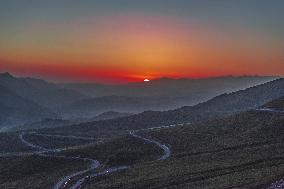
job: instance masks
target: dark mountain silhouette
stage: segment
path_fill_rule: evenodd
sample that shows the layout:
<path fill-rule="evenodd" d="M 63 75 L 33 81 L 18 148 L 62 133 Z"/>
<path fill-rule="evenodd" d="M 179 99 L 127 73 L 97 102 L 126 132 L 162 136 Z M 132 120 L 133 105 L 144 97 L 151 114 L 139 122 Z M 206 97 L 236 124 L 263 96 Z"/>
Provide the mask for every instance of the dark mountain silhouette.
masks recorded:
<path fill-rule="evenodd" d="M 146 186 L 150 186 L 154 188 L 258 188 L 266 188 L 272 183 L 283 178 L 283 169 L 279 168 L 283 163 L 284 119 L 284 115 L 280 113 L 250 110 L 229 117 L 211 120 L 203 123 L 169 128 L 157 130 L 144 131 L 143 136 L 160 141 L 169 146 L 172 151 L 171 156 L 167 161 L 156 163 L 140 164 L 136 165 L 139 169 L 134 170 L 129 174 L 103 181 L 98 184 L 94 182 L 89 188 L 107 185 L 105 188 L 110 188 L 115 187 L 117 183 L 126 183 L 123 188 L 142 188 Z M 270 188 L 281 188 L 280 186 Z M 139 179 L 136 178 L 139 173 Z M 197 187 L 196 182 L 200 187 Z"/>
<path fill-rule="evenodd" d="M 94 98 L 80 100 L 65 106 L 62 111 L 68 115 L 74 117 L 87 117 L 107 111 L 113 111 L 139 113 L 148 110 L 162 111 L 179 108 L 183 106 L 192 105 L 202 102 L 226 92 L 232 92 L 272 80 L 275 77 L 221 77 L 219 78 L 197 79 L 177 79 L 163 78 L 144 83 L 135 83 L 124 85 L 113 85 L 91 84 L 68 84 L 60 85 L 64 88 L 75 90 L 90 96 L 94 96 Z"/>
<path fill-rule="evenodd" d="M 7 127 L 12 127 L 19 124 L 22 124 L 34 121 L 39 120 L 46 117 L 55 117 L 56 115 L 47 109 L 39 105 L 12 92 L 12 91 L 1 85 L 0 86 L 0 130 L 2 127 L 2 130 Z"/>
<path fill-rule="evenodd" d="M 270 108 L 278 110 L 284 110 L 284 95 L 283 97 L 276 99 L 268 103 L 261 107 L 267 108 Z"/>
<path fill-rule="evenodd" d="M 25 125 L 18 126 L 9 130 L 25 130 L 34 129 L 49 128 L 60 127 L 70 125 L 75 123 L 73 122 L 68 120 L 56 119 L 55 119 L 46 118 L 39 121 L 23 124 Z"/>
<path fill-rule="evenodd" d="M 2 127 L 12 123 L 9 127 L 15 126 L 16 122 L 20 125 L 27 125 L 32 122 L 47 118 L 54 119 L 79 119 L 83 121 L 82 118 L 87 120 L 95 116 L 104 112 L 111 111 L 135 113 L 139 113 L 148 110 L 162 111 L 172 109 L 186 105 L 199 102 L 212 96 L 221 94 L 224 91 L 233 91 L 243 87 L 265 82 L 273 79 L 275 77 L 228 77 L 192 80 L 193 79 L 173 79 L 165 78 L 159 79 L 146 83 L 136 83 L 124 85 L 108 86 L 110 85 L 96 85 L 92 84 L 88 85 L 83 84 L 69 85 L 60 85 L 47 82 L 43 80 L 31 78 L 17 78 L 8 73 L 0 74 L 0 85 L 6 89 L 2 91 L 9 90 L 12 96 L 16 96 L 26 102 L 26 104 L 20 103 L 18 107 L 22 106 L 26 108 L 12 108 L 3 102 L 1 105 L 3 110 L 2 119 Z M 165 120 L 161 123 L 169 124 L 168 123 L 188 120 L 192 121 L 199 117 L 203 118 L 209 115 L 215 115 L 215 113 L 204 113 L 203 109 L 199 110 L 197 105 L 197 110 L 191 111 L 191 107 L 186 107 L 180 110 L 170 111 L 160 115 L 160 112 L 153 112 L 149 111 L 142 114 L 157 114 L 156 120 L 150 124 L 157 124 L 157 120 Z M 23 119 L 13 118 L 14 113 L 8 113 L 15 110 Z M 2 101 L 9 101 L 9 95 L 2 97 Z M 187 116 L 178 111 L 185 112 L 190 115 L 191 119 L 186 118 Z M 172 117 L 171 121 L 167 121 L 169 117 L 164 119 L 163 115 Z M 105 94 L 114 94 L 111 96 L 101 96 Z M 30 119 L 25 114 L 32 114 Z M 33 113 L 36 108 L 33 106 L 37 106 L 38 111 Z M 91 98 L 87 95 L 94 96 L 100 96 Z M 122 94 L 126 96 L 118 96 Z"/>
<path fill-rule="evenodd" d="M 48 130 L 51 132 L 56 132 L 85 133 L 91 135 L 95 133 L 99 130 L 102 132 L 102 130 L 132 130 L 180 123 L 187 123 L 189 122 L 194 123 L 208 120 L 214 118 L 223 117 L 231 115 L 238 112 L 254 109 L 274 99 L 284 96 L 284 79 L 280 79 L 256 86 L 240 91 L 218 96 L 206 102 L 193 106 L 188 106 L 173 110 L 167 111 L 146 111 L 142 113 L 131 116 L 109 120 L 85 123 L 68 127 L 59 128 L 55 130 Z"/>
<path fill-rule="evenodd" d="M 91 117 L 94 115 L 100 114 L 107 111 L 128 112 L 134 113 L 138 113 L 142 112 L 146 110 L 160 110 L 171 109 L 175 103 L 175 99 L 163 98 L 136 97 L 114 96 L 104 96 L 106 97 L 101 97 L 85 99 L 77 101 L 66 106 L 64 106 L 63 112 L 68 115 L 74 117 Z"/>
<path fill-rule="evenodd" d="M 162 78 L 154 80 L 145 83 L 134 83 L 123 85 L 114 85 L 90 84 L 61 84 L 62 87 L 79 91 L 93 97 L 110 96 L 114 95 L 115 96 L 144 97 L 156 97 L 181 98 L 191 99 L 187 105 L 190 105 L 207 100 L 217 95 L 224 93 L 232 92 L 249 87 L 270 81 L 277 77 L 265 77 L 251 76 L 235 77 L 229 76 L 227 77 L 223 77 L 200 79 L 178 79 Z"/>
<path fill-rule="evenodd" d="M 105 120 L 119 118 L 123 117 L 127 117 L 132 115 L 134 115 L 130 113 L 126 113 L 111 111 L 107 111 L 109 112 L 105 112 L 94 117 L 88 120 L 91 121 L 96 121 Z"/>
<path fill-rule="evenodd" d="M 52 111 L 64 105 L 75 101 L 81 99 L 86 98 L 86 96 L 79 93 L 79 92 L 71 90 L 63 89 L 54 84 L 47 82 L 43 80 L 31 78 L 17 78 L 8 73 L 0 74 L 0 84 L 19 96 L 30 100 L 42 106 L 52 109 Z"/>

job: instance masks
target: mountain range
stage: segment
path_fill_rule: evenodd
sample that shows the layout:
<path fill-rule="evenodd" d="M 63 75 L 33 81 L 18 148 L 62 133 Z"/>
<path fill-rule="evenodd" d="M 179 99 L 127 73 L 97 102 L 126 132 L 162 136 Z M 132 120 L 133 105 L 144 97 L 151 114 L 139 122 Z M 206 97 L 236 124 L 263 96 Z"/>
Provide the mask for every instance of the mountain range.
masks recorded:
<path fill-rule="evenodd" d="M 61 84 L 51 83 L 40 79 L 30 78 L 18 78 L 7 73 L 0 74 L 1 99 L 0 104 L 1 119 L 0 127 L 2 130 L 20 126 L 34 123 L 37 123 L 42 120 L 53 119 L 55 120 L 60 119 L 72 121 L 75 120 L 88 120 L 102 113 L 110 111 L 134 113 L 139 113 L 145 111 L 163 111 L 197 103 L 205 101 L 217 95 L 242 89 L 267 82 L 275 79 L 278 77 L 256 77 L 252 76 L 240 77 L 226 77 L 202 79 L 176 79 L 162 78 L 148 82 L 127 84 L 123 85 L 73 84 Z"/>
<path fill-rule="evenodd" d="M 116 96 L 94 97 L 89 96 L 85 99 L 73 100 L 58 107 L 55 115 L 44 105 L 22 96 L 14 90 L 1 86 L 1 108 L 20 112 L 9 115 L 11 119 L 18 114 L 31 117 L 34 121 L 17 127 L 21 132 L 7 132 L 0 133 L 0 151 L 3 155 L 0 159 L 0 187 L 7 188 L 13 187 L 20 188 L 50 188 L 62 183 L 60 178 L 67 178 L 64 187 L 71 187 L 75 184 L 86 189 L 99 188 L 191 188 L 199 189 L 210 188 L 265 188 L 276 181 L 281 179 L 283 175 L 284 131 L 283 127 L 284 119 L 283 112 L 284 78 L 270 81 L 241 90 L 220 94 L 206 101 L 190 106 L 185 106 L 171 110 L 157 111 L 150 110 L 135 114 L 110 111 L 88 118 L 80 118 L 69 120 L 58 118 L 46 118 L 60 116 L 60 111 L 69 106 L 75 108 L 83 104 L 81 111 L 97 111 L 97 109 L 84 110 L 84 106 L 89 107 L 107 106 L 107 100 L 112 106 L 108 109 L 114 109 L 123 105 L 130 98 L 137 99 L 149 97 L 134 97 Z M 94 172 L 92 168 L 85 168 L 90 162 L 103 165 Z M 138 101 L 129 101 L 136 107 Z M 27 115 L 32 112 L 34 117 Z M 3 120 L 8 119 L 3 115 Z M 97 175 L 93 180 L 92 175 Z M 82 92 L 83 96 L 88 95 Z M 41 153 L 43 149 L 47 151 Z"/>
<path fill-rule="evenodd" d="M 220 95 L 212 99 L 194 106 L 186 106 L 177 109 L 165 111 L 147 111 L 130 116 L 114 119 L 91 122 L 81 123 L 76 125 L 54 129 L 46 129 L 46 131 L 53 133 L 85 134 L 90 135 L 95 135 L 99 133 L 109 133 L 109 131 L 120 133 L 122 131 L 142 129 L 161 126 L 166 126 L 174 124 L 203 122 L 212 119 L 220 118 L 232 115 L 244 111 L 257 108 L 273 100 L 284 96 L 284 79 L 278 79 L 266 83 L 235 92 Z"/>

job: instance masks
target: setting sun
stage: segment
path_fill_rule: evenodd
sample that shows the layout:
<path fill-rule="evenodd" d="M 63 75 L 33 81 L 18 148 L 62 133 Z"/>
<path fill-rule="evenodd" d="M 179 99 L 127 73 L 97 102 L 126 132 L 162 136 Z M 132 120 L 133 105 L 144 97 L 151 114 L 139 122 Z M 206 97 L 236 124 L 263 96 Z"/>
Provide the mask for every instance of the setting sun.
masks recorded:
<path fill-rule="evenodd" d="M 284 188 L 284 127 L 284 0 L 238 0 L 155 0 L 72 0 L 0 0 L 0 188 L 29 189 L 39 188 L 43 189 L 116 188 L 178 188 L 182 189 L 221 188 L 258 188 L 269 189 Z"/>

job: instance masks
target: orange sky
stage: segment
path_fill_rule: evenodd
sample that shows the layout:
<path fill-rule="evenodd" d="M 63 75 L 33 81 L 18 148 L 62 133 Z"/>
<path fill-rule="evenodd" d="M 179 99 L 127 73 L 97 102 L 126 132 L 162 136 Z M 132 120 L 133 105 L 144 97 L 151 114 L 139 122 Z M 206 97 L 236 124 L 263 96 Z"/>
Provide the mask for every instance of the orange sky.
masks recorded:
<path fill-rule="evenodd" d="M 159 77 L 208 77 L 212 76 L 253 74 L 266 75 L 284 75 L 284 56 L 282 52 L 283 43 L 270 38 L 260 31 L 237 28 L 233 28 L 196 22 L 192 20 L 166 16 L 147 16 L 139 14 L 115 16 L 89 17 L 81 18 L 68 23 L 56 22 L 49 22 L 41 23 L 33 22 L 26 26 L 16 35 L 0 39 L 0 71 L 8 71 L 20 75 L 34 75 L 57 80 L 70 81 L 87 81 L 120 82 L 143 81 L 145 77 L 151 79 Z"/>

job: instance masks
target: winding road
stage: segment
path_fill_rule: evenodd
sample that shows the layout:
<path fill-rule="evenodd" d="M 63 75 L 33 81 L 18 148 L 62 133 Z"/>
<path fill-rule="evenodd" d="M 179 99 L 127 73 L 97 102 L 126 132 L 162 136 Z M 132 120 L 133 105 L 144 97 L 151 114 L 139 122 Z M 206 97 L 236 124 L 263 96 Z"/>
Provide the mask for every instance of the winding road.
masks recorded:
<path fill-rule="evenodd" d="M 265 189 L 283 189 L 284 187 L 284 179 L 280 179 L 280 180 L 273 183 L 268 187 Z"/>
<path fill-rule="evenodd" d="M 130 167 L 128 166 L 120 166 L 116 167 L 113 167 L 109 168 L 97 173 L 88 175 L 78 180 L 77 181 L 74 185 L 69 188 L 70 189 L 79 189 L 87 180 L 96 178 L 97 177 L 101 176 L 105 176 L 112 173 L 127 169 Z M 170 148 L 165 145 L 158 142 L 154 140 L 145 138 L 137 134 L 136 135 L 136 131 L 130 131 L 129 134 L 134 137 L 142 140 L 146 142 L 155 144 L 156 145 L 163 150 L 164 154 L 158 159 L 156 160 L 164 160 L 170 157 L 171 153 Z M 56 189 L 60 189 L 58 188 L 53 188 Z"/>
<path fill-rule="evenodd" d="M 67 160 L 81 160 L 85 162 L 89 162 L 90 164 L 88 168 L 84 170 L 76 172 L 70 175 L 69 175 L 57 182 L 53 188 L 54 189 L 56 189 L 65 188 L 72 180 L 74 178 L 87 173 L 90 172 L 94 171 L 96 169 L 101 166 L 100 162 L 94 159 L 87 158 L 73 157 L 62 156 L 54 155 L 48 155 L 43 153 L 50 152 L 54 153 L 62 151 L 62 149 L 49 149 L 42 147 L 38 145 L 33 144 L 29 142 L 25 139 L 24 138 L 25 133 L 21 133 L 19 136 L 20 139 L 23 143 L 32 148 L 38 150 L 40 150 L 35 153 L 41 156 L 47 157 L 62 158 L 66 159 Z M 65 138 L 68 136 L 61 136 Z M 49 136 L 53 136 L 51 135 L 46 135 Z M 73 138 L 75 137 L 70 137 Z"/>
<path fill-rule="evenodd" d="M 57 182 L 53 188 L 54 189 L 56 189 L 65 188 L 70 181 L 72 181 L 72 179 L 76 177 L 87 173 L 90 172 L 94 171 L 96 169 L 101 166 L 100 162 L 96 160 L 88 158 L 84 158 L 74 157 L 71 159 L 77 159 L 82 160 L 86 162 L 89 161 L 91 163 L 88 169 L 76 172 L 72 174 L 67 176 L 58 182 Z M 73 188 L 72 186 L 70 189 Z"/>
<path fill-rule="evenodd" d="M 260 108 L 255 110 L 258 111 L 269 112 L 276 113 L 284 113 L 284 110 L 278 110 L 270 108 Z"/>
<path fill-rule="evenodd" d="M 48 149 L 38 145 L 32 143 L 27 141 L 24 137 L 25 133 L 20 133 L 19 136 L 20 140 L 26 145 L 38 151 L 34 153 L 36 153 L 37 155 L 48 157 L 63 158 L 68 160 L 73 159 L 81 160 L 90 163 L 90 165 L 87 169 L 73 173 L 65 177 L 58 182 L 54 185 L 53 189 L 61 189 L 65 188 L 74 189 L 80 189 L 85 182 L 91 179 L 101 176 L 105 176 L 118 171 L 124 170 L 129 168 L 129 166 L 123 166 L 113 167 L 109 168 L 97 173 L 92 173 L 96 169 L 102 166 L 98 160 L 87 158 L 73 157 L 61 156 L 46 154 L 44 153 L 50 152 L 55 153 L 61 151 L 65 149 Z M 129 134 L 134 137 L 142 140 L 148 143 L 152 143 L 156 145 L 164 151 L 163 155 L 156 160 L 164 160 L 170 157 L 171 153 L 170 148 L 165 145 L 157 141 L 143 137 L 137 134 L 136 135 L 137 131 L 130 131 Z M 93 140 L 93 138 L 81 137 L 72 136 L 50 135 L 31 133 L 33 134 L 42 136 L 57 137 L 80 139 Z M 178 126 L 176 125 L 172 125 L 168 126 L 164 126 L 151 128 L 148 129 L 157 129 L 169 127 Z M 75 180 L 76 177 L 79 177 L 79 179 Z M 70 182 L 74 183 L 72 186 Z M 69 188 L 67 185 L 71 185 Z M 178 124 L 179 126 L 183 124 Z"/>
<path fill-rule="evenodd" d="M 152 143 L 156 145 L 163 150 L 164 154 L 157 160 L 164 160 L 170 157 L 171 153 L 171 151 L 169 147 L 168 147 L 164 144 L 162 144 L 159 142 L 151 139 L 145 138 L 141 136 L 137 135 L 135 131 L 130 131 L 130 135 L 137 138 L 144 140 L 145 142 Z"/>
<path fill-rule="evenodd" d="M 38 145 L 33 144 L 24 139 L 24 134 L 26 133 L 20 133 L 19 136 L 20 140 L 27 146 L 36 150 L 40 150 L 36 153 L 41 153 L 48 152 L 51 150 L 46 148 L 45 148 Z"/>
<path fill-rule="evenodd" d="M 54 137 L 59 138 L 68 138 L 82 140 L 95 140 L 95 138 L 91 137 L 83 137 L 79 136 L 67 135 L 55 135 L 45 134 L 35 133 L 31 133 L 38 136 Z"/>
<path fill-rule="evenodd" d="M 72 189 L 79 189 L 82 185 L 84 183 L 89 179 L 93 179 L 100 176 L 105 176 L 112 173 L 117 172 L 122 170 L 127 169 L 130 167 L 128 166 L 120 166 L 116 167 L 112 167 L 100 172 L 89 175 L 82 178 L 77 181 L 74 185 L 69 188 Z"/>
<path fill-rule="evenodd" d="M 58 182 L 54 185 L 53 189 L 62 189 L 66 188 L 73 189 L 80 189 L 84 183 L 91 179 L 94 179 L 100 176 L 105 176 L 122 170 L 129 169 L 129 166 L 120 166 L 108 168 L 99 172 L 95 173 L 94 172 L 96 169 L 102 166 L 99 161 L 90 158 L 72 157 L 63 156 L 59 156 L 52 154 L 45 154 L 48 153 L 56 153 L 61 151 L 65 149 L 48 149 L 38 145 L 32 143 L 28 141 L 24 138 L 25 133 L 20 133 L 19 136 L 20 140 L 26 145 L 38 151 L 33 152 L 41 156 L 49 157 L 62 158 L 70 160 L 71 159 L 81 160 L 90 164 L 88 168 L 84 170 L 73 173 L 65 177 Z M 154 144 L 162 150 L 163 150 L 163 154 L 156 160 L 165 160 L 171 156 L 171 151 L 169 147 L 157 141 L 152 139 L 146 138 L 136 133 L 140 131 L 151 130 L 180 126 L 191 123 L 182 123 L 178 124 L 174 124 L 167 126 L 163 126 L 155 127 L 133 131 L 129 131 L 129 133 L 132 137 L 137 138 L 146 142 L 146 143 L 150 143 Z M 71 135 L 69 136 L 56 135 L 33 133 L 29 133 L 40 136 L 56 137 L 77 139 L 86 140 L 94 140 L 94 138 L 88 137 L 80 137 Z M 280 179 L 280 180 L 273 183 L 265 189 L 271 189 L 284 188 L 284 179 Z M 276 113 L 284 113 L 284 110 L 278 110 L 270 108 L 259 108 L 255 111 L 269 112 Z"/>

